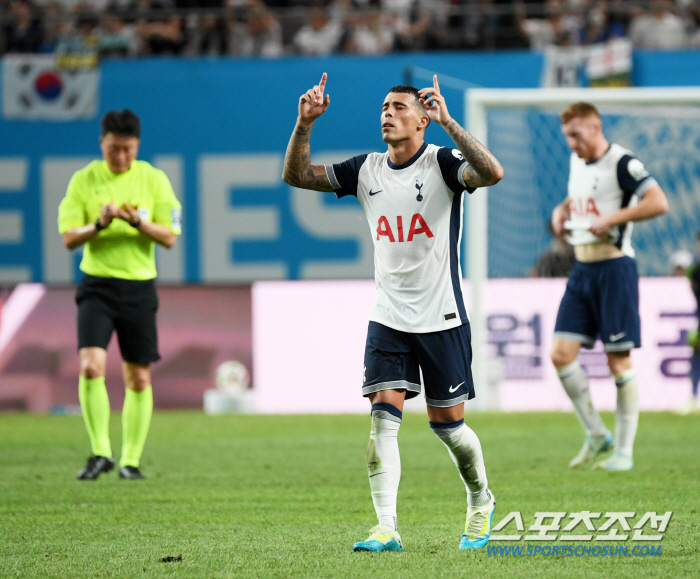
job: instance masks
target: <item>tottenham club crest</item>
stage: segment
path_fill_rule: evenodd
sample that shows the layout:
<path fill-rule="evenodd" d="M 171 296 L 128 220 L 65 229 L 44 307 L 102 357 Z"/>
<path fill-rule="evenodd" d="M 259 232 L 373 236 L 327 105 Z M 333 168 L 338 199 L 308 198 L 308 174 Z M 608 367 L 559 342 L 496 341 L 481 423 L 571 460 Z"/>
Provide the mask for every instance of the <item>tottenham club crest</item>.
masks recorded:
<path fill-rule="evenodd" d="M 418 202 L 421 202 L 423 199 L 424 198 L 421 192 L 423 186 L 422 182 L 420 185 L 418 182 L 418 180 L 416 180 L 416 182 L 415 186 L 418 191 L 418 194 L 416 198 Z"/>

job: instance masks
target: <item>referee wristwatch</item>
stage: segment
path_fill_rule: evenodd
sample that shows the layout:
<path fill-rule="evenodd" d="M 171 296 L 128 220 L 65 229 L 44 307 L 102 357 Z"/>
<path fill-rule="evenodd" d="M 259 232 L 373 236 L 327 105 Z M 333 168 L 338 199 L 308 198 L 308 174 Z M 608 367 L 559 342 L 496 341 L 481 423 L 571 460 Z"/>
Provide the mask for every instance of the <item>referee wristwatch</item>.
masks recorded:
<path fill-rule="evenodd" d="M 99 218 L 97 218 L 94 223 L 95 227 L 98 232 L 104 229 L 106 229 L 107 226 L 103 226 L 101 223 Z"/>

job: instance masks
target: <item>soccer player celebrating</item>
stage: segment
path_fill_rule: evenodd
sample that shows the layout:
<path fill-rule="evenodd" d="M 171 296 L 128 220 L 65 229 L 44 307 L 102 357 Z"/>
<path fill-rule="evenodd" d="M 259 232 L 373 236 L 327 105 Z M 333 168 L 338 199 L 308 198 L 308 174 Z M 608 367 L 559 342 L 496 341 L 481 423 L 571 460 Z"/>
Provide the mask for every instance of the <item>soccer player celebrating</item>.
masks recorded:
<path fill-rule="evenodd" d="M 616 431 L 613 455 L 593 465 L 598 469 L 614 471 L 633 469 L 633 445 L 638 423 L 638 387 L 630 356 L 630 349 L 640 347 L 640 322 L 638 310 L 638 277 L 631 240 L 633 222 L 648 219 L 664 213 L 669 209 L 665 194 L 643 165 L 631 152 L 616 144 L 609 144 L 603 133 L 601 117 L 593 105 L 581 102 L 570 105 L 561 115 L 562 131 L 571 150 L 568 196 L 553 210 L 552 225 L 557 236 L 568 231 L 567 239 L 575 247 L 576 265 L 572 271 L 557 315 L 551 357 L 562 385 L 573 403 L 575 412 L 586 433 L 586 439 L 580 453 L 568 464 L 572 468 L 582 468 L 590 464 L 598 454 L 612 448 L 613 438 L 592 404 L 587 376 L 577 358 L 580 347 L 592 348 L 597 336 L 601 337 L 617 390 Z"/>
<path fill-rule="evenodd" d="M 114 468 L 109 433 L 110 406 L 105 381 L 107 346 L 115 329 L 123 360 L 123 373 L 126 389 L 122 418 L 123 440 L 119 476 L 126 479 L 143 479 L 139 464 L 151 420 L 153 401 L 149 364 L 159 359 L 156 329 L 156 312 L 158 303 L 154 281 L 156 276 L 155 243 L 172 248 L 180 231 L 181 207 L 165 174 L 148 163 L 136 159 L 140 142 L 140 121 L 132 111 L 109 111 L 102 119 L 100 144 L 104 160 L 93 162 L 73 175 L 66 194 L 59 207 L 58 225 L 66 247 L 70 249 L 86 244 L 80 267 L 85 274 L 75 296 L 78 307 L 78 342 L 80 365 L 79 398 L 93 453 L 86 465 L 78 474 L 78 479 L 91 480 Z"/>
<path fill-rule="evenodd" d="M 503 169 L 493 155 L 450 116 L 435 75 L 432 87 L 419 90 L 404 85 L 391 88 L 381 108 L 381 132 L 388 151 L 361 155 L 338 164 L 322 166 L 310 165 L 310 135 L 313 124 L 328 108 L 331 98 L 324 94 L 327 76 L 324 72 L 320 83 L 300 97 L 298 119 L 286 152 L 283 179 L 296 187 L 357 197 L 367 217 L 375 247 L 376 299 L 370 318 L 365 351 L 363 395 L 371 401 L 371 430 L 367 453 L 368 475 L 378 522 L 366 540 L 354 544 L 354 551 L 394 551 L 403 549 L 397 526 L 396 507 L 401 468 L 397 438 L 405 399 L 417 396 L 421 389 L 419 370 L 422 370 L 430 426 L 446 446 L 466 486 L 468 502 L 466 526 L 459 548 L 481 548 L 488 542 L 495 500 L 488 488 L 482 452 L 478 437 L 464 422 L 464 401 L 475 397 L 471 371 L 470 326 L 461 291 L 460 248 L 464 191 L 473 192 L 477 187 L 493 185 L 503 177 Z M 424 133 L 431 120 L 440 124 L 454 140 L 458 149 L 441 148 L 424 142 Z"/>

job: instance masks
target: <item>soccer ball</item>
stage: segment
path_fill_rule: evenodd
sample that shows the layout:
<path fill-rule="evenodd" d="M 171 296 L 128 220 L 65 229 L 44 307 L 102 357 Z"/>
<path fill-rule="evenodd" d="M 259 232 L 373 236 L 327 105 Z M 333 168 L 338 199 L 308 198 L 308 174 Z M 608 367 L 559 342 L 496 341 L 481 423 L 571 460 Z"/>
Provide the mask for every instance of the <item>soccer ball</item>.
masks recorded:
<path fill-rule="evenodd" d="M 216 375 L 216 382 L 217 388 L 223 391 L 234 393 L 243 391 L 249 387 L 250 381 L 250 375 L 247 369 L 242 363 L 233 360 L 224 362 L 217 368 Z"/>

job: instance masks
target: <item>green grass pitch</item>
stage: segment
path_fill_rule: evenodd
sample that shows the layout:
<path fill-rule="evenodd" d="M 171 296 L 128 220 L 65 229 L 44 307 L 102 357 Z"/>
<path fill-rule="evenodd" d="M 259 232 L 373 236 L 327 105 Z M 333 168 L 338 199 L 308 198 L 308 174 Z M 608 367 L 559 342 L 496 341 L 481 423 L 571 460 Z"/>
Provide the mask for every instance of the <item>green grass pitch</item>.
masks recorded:
<path fill-rule="evenodd" d="M 490 557 L 485 550 L 464 552 L 457 549 L 464 522 L 465 490 L 444 447 L 429 429 L 425 415 L 406 413 L 400 433 L 403 473 L 399 495 L 399 523 L 406 550 L 402 553 L 352 553 L 352 543 L 364 539 L 375 520 L 364 463 L 369 427 L 369 416 L 207 416 L 194 412 L 163 412 L 155 414 L 142 466 L 148 481 L 122 481 L 112 472 L 93 482 L 74 479 L 89 453 L 81 418 L 0 414 L 0 577 L 309 577 L 446 578 L 523 577 L 698 577 L 700 573 L 700 416 L 681 417 L 663 413 L 644 413 L 641 418 L 632 473 L 572 472 L 565 467 L 582 443 L 582 434 L 572 414 L 479 414 L 466 417 L 482 441 L 491 488 L 498 499 L 495 522 L 511 511 L 522 511 L 526 527 L 534 522 L 534 511 L 674 511 L 658 557 Z M 119 441 L 119 416 L 112 417 L 113 441 Z M 611 427 L 615 420 L 609 413 L 604 418 Z"/>

